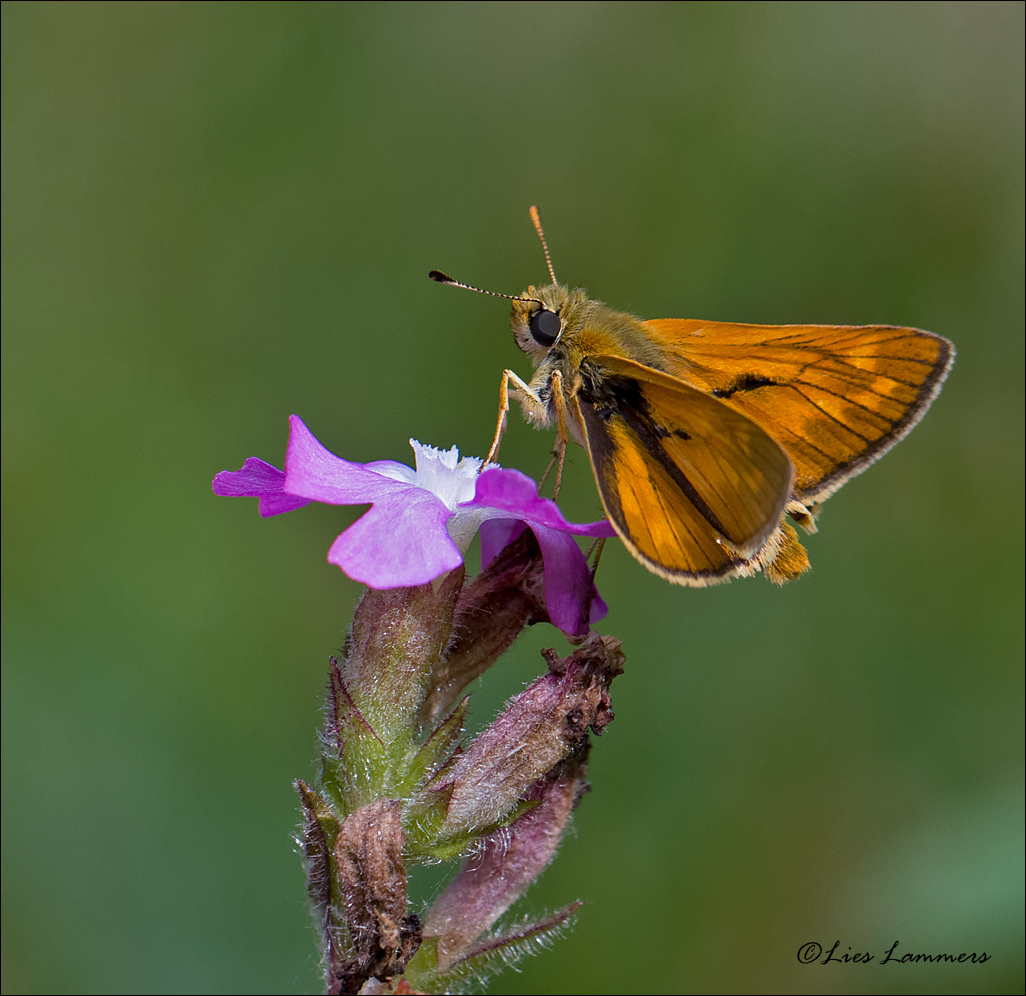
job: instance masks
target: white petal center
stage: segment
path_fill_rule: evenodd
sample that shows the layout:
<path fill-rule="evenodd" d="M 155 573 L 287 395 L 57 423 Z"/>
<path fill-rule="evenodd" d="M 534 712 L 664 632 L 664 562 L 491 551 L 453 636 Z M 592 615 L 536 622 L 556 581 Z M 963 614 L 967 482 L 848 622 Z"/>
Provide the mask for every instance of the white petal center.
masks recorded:
<path fill-rule="evenodd" d="M 411 439 L 410 443 L 416 454 L 416 474 L 413 482 L 416 486 L 431 492 L 437 497 L 453 512 L 460 503 L 472 500 L 475 494 L 477 475 L 484 461 L 474 457 L 460 458 L 456 447 L 443 451 Z"/>

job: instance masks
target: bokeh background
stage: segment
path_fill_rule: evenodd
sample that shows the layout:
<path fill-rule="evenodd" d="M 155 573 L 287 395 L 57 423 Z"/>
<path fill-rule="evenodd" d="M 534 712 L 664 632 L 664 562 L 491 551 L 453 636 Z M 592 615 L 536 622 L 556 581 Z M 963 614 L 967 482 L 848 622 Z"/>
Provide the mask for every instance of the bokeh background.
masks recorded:
<path fill-rule="evenodd" d="M 313 775 L 327 655 L 340 646 L 359 588 L 324 561 L 329 542 L 357 512 L 318 507 L 262 522 L 252 501 L 214 498 L 209 479 L 253 454 L 281 464 L 291 411 L 340 456 L 410 461 L 407 437 L 481 456 L 491 436 L 501 369 L 530 370 L 513 344 L 503 303 L 429 283 L 430 267 L 511 294 L 546 275 L 526 208 L 541 205 L 559 277 L 637 315 L 764 322 L 889 323 L 930 328 L 953 339 L 960 355 L 943 394 L 910 439 L 829 501 L 809 546 L 814 572 L 780 591 L 761 578 L 701 592 L 668 586 L 610 543 L 598 579 L 612 610 L 601 628 L 623 639 L 629 667 L 613 688 L 617 719 L 592 751 L 592 786 L 557 860 L 517 910 L 524 915 L 585 899 L 576 927 L 554 948 L 491 983 L 491 992 L 1018 992 L 1022 987 L 1023 340 L 1023 6 L 1017 3 L 655 4 L 4 3 L 3 10 L 3 992 L 317 992 L 318 962 L 292 837 L 298 817 L 290 780 Z M 480 724 L 541 668 L 540 647 L 565 643 L 539 626 L 480 685 L 473 711 Z M 896 939 L 902 951 L 988 952 L 988 964 L 926 969 L 877 964 Z M 562 501 L 571 518 L 594 518 L 600 510 L 583 451 L 574 452 Z M 502 462 L 539 475 L 550 441 L 514 418 Z M 870 966 L 798 964 L 805 941 L 877 955 Z M 416 877 L 424 898 L 439 887 L 437 869 Z"/>

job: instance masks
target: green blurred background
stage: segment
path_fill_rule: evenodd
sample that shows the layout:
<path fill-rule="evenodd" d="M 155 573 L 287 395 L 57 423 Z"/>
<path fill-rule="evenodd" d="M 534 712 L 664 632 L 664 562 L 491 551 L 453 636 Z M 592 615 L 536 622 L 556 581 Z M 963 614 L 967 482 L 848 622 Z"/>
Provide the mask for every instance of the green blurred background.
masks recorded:
<path fill-rule="evenodd" d="M 407 437 L 482 455 L 490 439 L 502 367 L 528 373 L 500 301 L 430 284 L 430 267 L 511 294 L 546 275 L 526 208 L 541 206 L 559 277 L 641 316 L 764 322 L 889 323 L 930 328 L 954 340 L 960 357 L 935 407 L 907 441 L 829 502 L 809 546 L 814 572 L 781 591 L 760 578 L 706 591 L 671 588 L 610 543 L 598 579 L 612 610 L 600 628 L 623 639 L 628 671 L 613 687 L 617 719 L 592 751 L 592 786 L 557 860 L 518 910 L 533 914 L 584 898 L 577 927 L 554 948 L 491 983 L 491 992 L 1019 992 L 1022 979 L 1023 329 L 1022 4 L 656 4 L 4 3 L 3 8 L 3 987 L 5 992 L 311 992 L 319 988 L 317 955 L 292 837 L 298 817 L 290 780 L 313 775 L 327 655 L 340 645 L 359 589 L 324 561 L 329 542 L 355 512 L 319 507 L 261 522 L 253 501 L 214 499 L 209 479 L 253 454 L 281 464 L 290 411 L 347 459 L 410 459 Z M 798 965 L 797 948 L 811 939 L 843 951 L 988 951 L 986 966 Z M 479 723 L 542 668 L 538 648 L 565 643 L 541 626 L 484 680 L 473 709 Z M 550 441 L 514 418 L 502 461 L 538 476 Z M 568 516 L 593 519 L 599 507 L 583 451 L 575 451 L 563 497 Z M 425 897 L 439 884 L 433 870 L 415 880 Z"/>

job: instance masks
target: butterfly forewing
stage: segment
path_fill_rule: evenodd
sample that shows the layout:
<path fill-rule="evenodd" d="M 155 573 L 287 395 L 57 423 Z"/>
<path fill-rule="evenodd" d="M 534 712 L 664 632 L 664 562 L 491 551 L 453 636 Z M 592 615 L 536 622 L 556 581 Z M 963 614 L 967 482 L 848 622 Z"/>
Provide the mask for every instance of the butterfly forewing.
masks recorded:
<path fill-rule="evenodd" d="M 954 360 L 954 349 L 947 339 L 922 330 L 884 326 L 759 326 L 689 320 L 661 319 L 645 322 L 664 352 L 664 369 L 757 422 L 785 448 L 795 467 L 795 497 L 806 502 L 820 501 L 883 454 L 918 422 L 936 395 Z"/>
<path fill-rule="evenodd" d="M 582 382 L 576 396 L 596 479 L 608 516 L 627 545 L 654 570 L 677 583 L 700 585 L 755 571 L 750 561 L 775 534 L 792 486 L 792 465 L 781 447 L 753 421 L 710 396 L 658 371 L 619 357 L 589 356 L 582 367 Z"/>

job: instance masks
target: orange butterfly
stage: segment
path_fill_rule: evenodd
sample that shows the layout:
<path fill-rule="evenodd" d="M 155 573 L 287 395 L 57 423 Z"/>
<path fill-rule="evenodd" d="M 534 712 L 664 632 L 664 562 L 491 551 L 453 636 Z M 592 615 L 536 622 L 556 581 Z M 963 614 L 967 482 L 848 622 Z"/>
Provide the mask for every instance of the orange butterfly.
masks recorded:
<path fill-rule="evenodd" d="M 557 425 L 557 493 L 567 439 L 572 438 L 586 448 L 606 514 L 630 552 L 651 571 L 678 585 L 704 586 L 763 571 L 781 585 L 808 569 L 808 558 L 788 518 L 812 534 L 819 503 L 899 442 L 919 421 L 941 388 L 956 355 L 951 341 L 930 332 L 893 326 L 751 325 L 672 319 L 643 320 L 614 310 L 557 282 L 536 207 L 530 213 L 542 243 L 552 282 L 510 298 L 514 339 L 537 369 L 529 384 L 509 369 L 502 374 L 498 425 L 486 462 L 494 460 L 505 428 L 511 393 L 528 419 L 539 427 Z M 475 290 L 435 270 L 431 279 Z"/>

